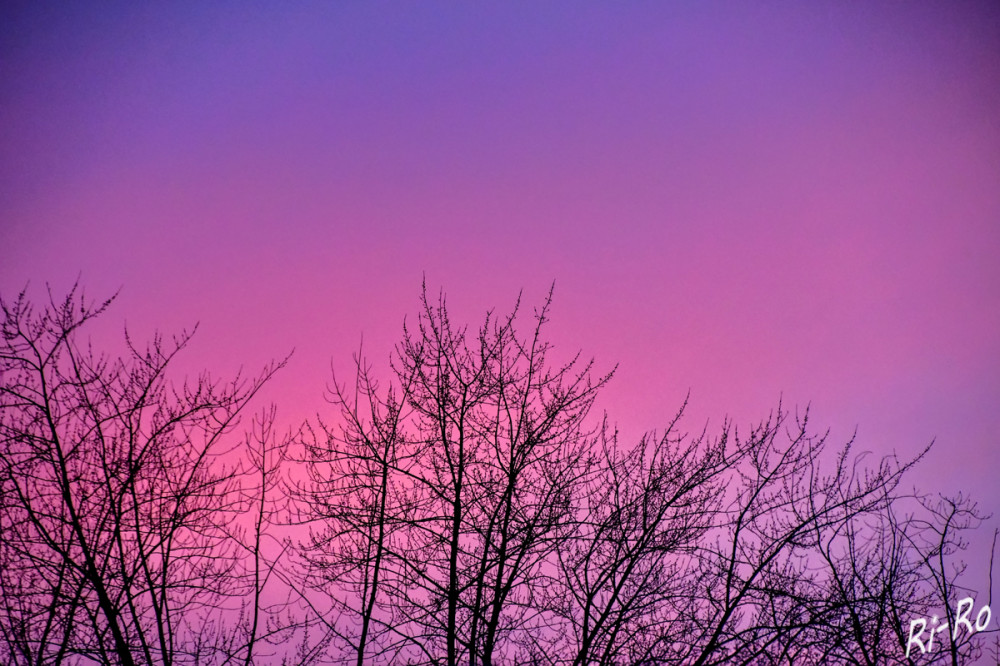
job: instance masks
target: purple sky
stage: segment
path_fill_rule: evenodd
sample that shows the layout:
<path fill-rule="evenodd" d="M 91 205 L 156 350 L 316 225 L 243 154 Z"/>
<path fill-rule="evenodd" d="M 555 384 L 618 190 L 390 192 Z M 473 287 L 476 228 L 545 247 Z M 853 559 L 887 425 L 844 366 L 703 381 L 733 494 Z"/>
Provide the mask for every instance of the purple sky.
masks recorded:
<path fill-rule="evenodd" d="M 455 317 L 476 325 L 487 307 L 508 308 L 523 287 L 527 314 L 557 284 L 550 336 L 560 354 L 582 349 L 604 369 L 621 364 L 601 403 L 628 437 L 664 425 L 691 389 L 690 430 L 728 414 L 742 424 L 764 417 L 782 394 L 787 407 L 812 403 L 815 423 L 840 443 L 857 427 L 859 449 L 910 456 L 936 437 L 937 445 L 913 480 L 928 490 L 971 493 L 986 511 L 1000 511 L 1000 28 L 998 3 L 770 3 L 488 4 L 234 3 L 74 6 L 5 2 L 0 19 L 0 292 L 9 298 L 30 279 L 37 295 L 46 281 L 64 291 L 77 276 L 95 298 L 123 289 L 104 325 L 118 333 L 125 319 L 138 336 L 202 324 L 184 368 L 225 374 L 297 351 L 268 394 L 290 422 L 321 410 L 331 362 L 345 374 L 362 337 L 371 360 L 383 364 L 406 316 L 415 316 L 422 274 L 433 292 L 445 288 Z M 985 562 L 984 542 L 968 556 Z"/>

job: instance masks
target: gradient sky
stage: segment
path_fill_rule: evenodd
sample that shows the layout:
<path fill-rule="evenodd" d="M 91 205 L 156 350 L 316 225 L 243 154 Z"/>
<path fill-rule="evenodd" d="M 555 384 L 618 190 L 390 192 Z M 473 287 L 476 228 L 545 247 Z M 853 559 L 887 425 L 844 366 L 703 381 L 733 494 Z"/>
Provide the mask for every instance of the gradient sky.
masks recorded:
<path fill-rule="evenodd" d="M 786 407 L 812 405 L 814 424 L 841 443 L 857 428 L 859 450 L 912 456 L 934 438 L 937 445 L 912 480 L 928 491 L 972 493 L 986 512 L 1000 509 L 1000 62 L 1000 4 L 992 2 L 796 3 L 369 3 L 5 3 L 0 11 L 0 293 L 10 298 L 29 281 L 38 296 L 46 282 L 62 292 L 78 277 L 94 298 L 122 291 L 102 330 L 119 336 L 124 321 L 140 337 L 201 325 L 182 369 L 227 374 L 297 351 L 268 393 L 289 423 L 321 410 L 331 364 L 346 374 L 361 340 L 374 363 L 383 364 L 406 316 L 416 316 L 422 275 L 432 291 L 446 290 L 455 320 L 478 324 L 486 308 L 508 309 L 523 288 L 526 315 L 556 282 L 550 338 L 564 356 L 580 349 L 617 374 L 600 403 L 628 438 L 664 424 L 691 390 L 690 430 L 728 415 L 743 425 L 766 416 L 782 395 Z M 995 516 L 967 554 L 975 566 L 986 562 Z"/>

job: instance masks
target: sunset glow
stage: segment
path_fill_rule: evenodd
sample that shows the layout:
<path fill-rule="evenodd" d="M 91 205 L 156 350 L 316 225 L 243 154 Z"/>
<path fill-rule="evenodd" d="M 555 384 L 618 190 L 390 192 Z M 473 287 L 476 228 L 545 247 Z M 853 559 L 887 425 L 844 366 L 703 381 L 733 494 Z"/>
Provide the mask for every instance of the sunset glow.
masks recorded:
<path fill-rule="evenodd" d="M 812 423 L 838 444 L 857 434 L 856 450 L 909 458 L 936 442 L 910 480 L 931 492 L 969 494 L 985 513 L 1000 511 L 1000 5 L 995 2 L 942 3 L 584 4 L 220 3 L 50 5 L 15 3 L 0 10 L 0 294 L 66 292 L 77 279 L 93 299 L 121 293 L 97 326 L 105 346 L 119 345 L 124 324 L 138 340 L 200 326 L 178 369 L 227 377 L 294 354 L 263 392 L 284 425 L 325 414 L 332 369 L 346 376 L 359 349 L 382 370 L 404 326 L 418 315 L 421 284 L 447 295 L 453 321 L 478 326 L 487 309 L 508 312 L 521 292 L 525 322 L 555 283 L 549 338 L 559 359 L 582 350 L 600 372 L 618 369 L 597 402 L 628 440 L 664 426 L 690 392 L 686 431 L 719 428 L 727 415 L 742 427 L 767 417 L 779 402 L 792 411 L 811 405 Z M 985 594 L 995 515 L 983 525 L 968 552 L 972 587 Z"/>

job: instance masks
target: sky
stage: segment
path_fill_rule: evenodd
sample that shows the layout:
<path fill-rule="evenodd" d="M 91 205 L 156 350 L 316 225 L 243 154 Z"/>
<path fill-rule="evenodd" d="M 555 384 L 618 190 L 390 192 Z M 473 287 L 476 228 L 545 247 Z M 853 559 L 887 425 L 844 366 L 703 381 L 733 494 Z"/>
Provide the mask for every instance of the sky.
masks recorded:
<path fill-rule="evenodd" d="M 120 341 L 123 325 L 138 339 L 200 326 L 179 370 L 229 376 L 295 352 L 266 394 L 289 424 L 329 409 L 323 397 L 333 369 L 347 376 L 358 349 L 383 368 L 404 324 L 417 316 L 421 286 L 446 293 L 453 319 L 477 327 L 487 309 L 507 312 L 521 293 L 524 324 L 554 284 L 549 339 L 564 359 L 579 351 L 616 375 L 598 402 L 627 439 L 666 425 L 689 393 L 688 430 L 718 429 L 725 417 L 749 426 L 777 407 L 811 409 L 812 424 L 838 445 L 856 433 L 856 450 L 907 458 L 936 443 L 910 480 L 928 492 L 971 495 L 985 512 L 1000 512 L 1000 32 L 1000 3 L 970 2 L 844 3 L 250 3 L 4 3 L 0 13 L 0 294 L 64 292 L 77 280 L 94 299 L 120 294 L 94 334 Z M 966 557 L 981 572 L 999 516 L 992 517 L 975 536 Z"/>

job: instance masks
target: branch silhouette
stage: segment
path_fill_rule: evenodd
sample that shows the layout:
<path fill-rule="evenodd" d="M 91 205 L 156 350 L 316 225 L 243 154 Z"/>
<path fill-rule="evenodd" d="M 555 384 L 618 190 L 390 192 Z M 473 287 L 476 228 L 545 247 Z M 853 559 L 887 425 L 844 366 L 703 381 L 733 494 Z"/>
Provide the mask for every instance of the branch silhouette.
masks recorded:
<path fill-rule="evenodd" d="M 172 365 L 192 339 L 190 332 L 140 345 L 127 336 L 124 355 L 100 355 L 83 336 L 113 301 L 88 302 L 78 287 L 36 309 L 25 293 L 0 305 L 0 662 L 15 664 L 389 664 L 466 665 L 961 664 L 980 656 L 994 626 L 968 620 L 973 594 L 964 577 L 965 534 L 986 518 L 972 500 L 905 490 L 907 476 L 928 450 L 907 460 L 858 452 L 854 439 L 837 446 L 811 428 L 809 409 L 794 414 L 780 403 L 767 418 L 743 432 L 727 420 L 717 433 L 683 431 L 687 400 L 662 427 L 628 443 L 594 404 L 612 376 L 578 353 L 560 364 L 546 336 L 553 292 L 528 317 L 520 298 L 506 315 L 490 311 L 476 330 L 453 324 L 443 293 L 431 299 L 424 285 L 416 322 L 407 323 L 385 369 L 378 370 L 358 351 L 348 380 L 335 375 L 329 391 L 330 413 L 283 433 L 274 408 L 265 408 L 239 429 L 252 400 L 287 360 L 270 364 L 256 377 L 172 383 Z"/>

